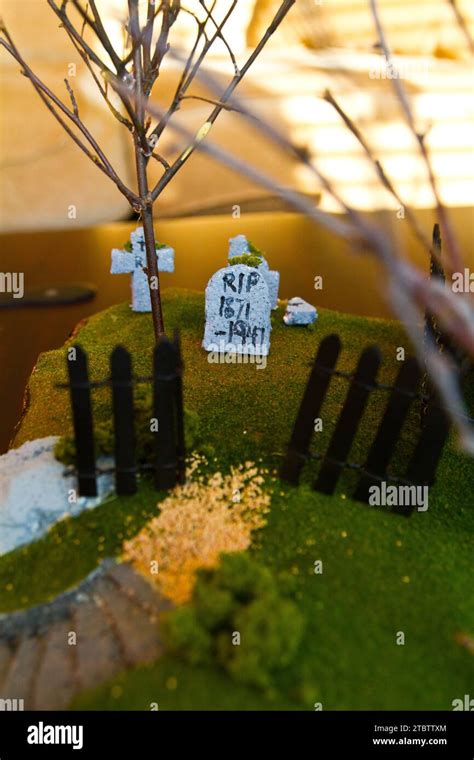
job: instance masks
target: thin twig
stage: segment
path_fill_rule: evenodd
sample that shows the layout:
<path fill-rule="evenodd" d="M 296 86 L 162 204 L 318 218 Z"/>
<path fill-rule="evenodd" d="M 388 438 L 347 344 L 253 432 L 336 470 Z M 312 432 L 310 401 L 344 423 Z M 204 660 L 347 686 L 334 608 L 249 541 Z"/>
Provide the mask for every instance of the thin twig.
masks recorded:
<path fill-rule="evenodd" d="M 143 61 L 144 70 L 148 72 L 151 60 L 151 46 L 153 35 L 154 22 L 156 15 L 155 0 L 148 0 L 147 7 L 147 19 L 145 27 L 143 28 L 142 35 Z"/>
<path fill-rule="evenodd" d="M 294 4 L 295 0 L 283 0 L 273 19 L 265 33 L 240 70 L 238 75 L 235 75 L 220 99 L 220 104 L 215 106 L 205 123 L 208 131 L 213 124 L 224 107 L 224 105 L 231 97 L 234 91 L 242 80 L 271 37 Z M 157 183 L 151 194 L 154 201 L 171 180 L 193 153 L 194 147 L 191 145 L 189 150 L 179 157 L 163 175 Z M 160 126 L 162 131 L 168 122 L 172 114 L 168 112 L 162 118 L 163 127 Z"/>
<path fill-rule="evenodd" d="M 133 132 L 133 125 L 113 104 L 108 96 L 107 89 L 107 80 L 104 86 L 97 75 L 86 53 L 79 47 L 74 38 L 70 36 L 67 31 L 69 37 L 77 52 L 84 62 L 90 73 L 99 91 L 111 112 L 116 119 L 131 132 Z"/>
<path fill-rule="evenodd" d="M 297 146 L 272 124 L 258 116 L 242 103 L 236 96 L 232 95 L 228 100 L 228 104 L 232 106 L 233 110 L 257 126 L 264 135 L 287 153 L 294 160 L 301 162 L 322 186 L 336 201 L 340 207 L 354 223 L 358 229 L 364 230 L 362 241 L 374 239 L 376 248 L 378 244 L 378 234 L 375 228 L 369 226 L 367 222 L 357 210 L 347 204 L 342 196 L 336 190 L 331 182 L 312 161 L 307 147 Z M 201 68 L 198 73 L 199 78 L 206 86 L 217 94 L 220 94 L 220 85 L 217 79 L 207 71 Z M 181 59 L 177 53 L 173 53 L 174 57 Z M 223 106 L 222 100 L 218 102 Z M 396 255 L 394 250 L 391 255 Z M 210 123 L 206 122 L 204 126 Z"/>
<path fill-rule="evenodd" d="M 111 83 L 120 82 L 125 72 L 122 62 L 118 58 L 117 65 L 117 74 L 110 69 L 93 49 L 85 42 L 84 38 L 80 35 L 67 15 L 67 6 L 64 4 L 59 8 L 53 0 L 46 0 L 56 15 L 60 20 L 63 27 L 69 35 L 85 53 L 88 57 L 90 61 L 96 65 L 102 73 L 105 81 Z M 121 98 L 128 115 L 136 130 L 140 131 L 140 125 L 137 119 L 131 104 L 128 91 L 121 89 Z M 142 135 L 142 148 L 146 150 L 146 141 Z M 118 91 L 121 88 L 114 88 Z"/>
<path fill-rule="evenodd" d="M 474 53 L 474 40 L 468 28 L 467 23 L 458 6 L 457 0 L 448 0 L 448 1 L 454 13 L 457 22 L 466 40 L 468 47 L 472 55 Z"/>
<path fill-rule="evenodd" d="M 237 77 L 240 72 L 235 56 L 225 36 L 213 16 L 212 9 L 209 13 L 209 18 L 215 27 L 216 28 L 218 37 L 226 47 L 233 65 L 234 69 L 234 73 Z M 204 0 L 201 0 L 203 7 L 207 10 Z"/>
<path fill-rule="evenodd" d="M 198 29 L 198 33 L 196 41 L 184 68 L 174 96 L 170 106 L 163 119 L 156 126 L 150 134 L 159 139 L 167 124 L 172 115 L 179 109 L 181 99 L 194 79 L 208 52 L 221 33 L 226 23 L 231 16 L 237 5 L 237 0 L 233 0 L 230 6 L 212 37 L 206 39 L 204 46 L 195 62 L 192 63 L 193 56 L 201 37 L 204 33 L 204 29 L 214 5 L 210 9 L 206 9 L 206 18 L 203 23 Z"/>
<path fill-rule="evenodd" d="M 379 43 L 388 66 L 390 66 L 394 73 L 390 80 L 397 96 L 407 123 L 418 144 L 420 152 L 425 164 L 436 205 L 438 217 L 449 256 L 447 262 L 452 272 L 461 270 L 463 266 L 462 256 L 445 207 L 440 196 L 437 182 L 426 146 L 425 135 L 418 131 L 410 105 L 399 75 L 393 62 L 391 52 L 381 22 L 378 7 L 377 0 L 369 0 L 377 32 Z"/>
<path fill-rule="evenodd" d="M 96 6 L 96 0 L 88 0 L 90 6 L 94 16 L 95 25 L 94 29 L 98 38 L 106 51 L 109 55 L 118 73 L 123 69 L 123 63 L 113 47 L 104 27 L 99 13 Z"/>
<path fill-rule="evenodd" d="M 343 121 L 346 126 L 356 138 L 374 167 L 377 174 L 380 180 L 385 187 L 393 196 L 397 202 L 404 210 L 406 218 L 410 224 L 416 236 L 426 250 L 431 253 L 431 243 L 418 222 L 417 218 L 409 207 L 405 204 L 397 190 L 387 175 L 380 161 L 376 159 L 371 149 L 366 140 L 358 128 L 339 104 L 329 90 L 326 90 L 323 96 L 326 101 L 332 105 Z"/>
<path fill-rule="evenodd" d="M 78 146 L 108 177 L 114 181 L 120 191 L 129 201 L 134 208 L 140 206 L 140 198 L 129 188 L 124 184 L 118 175 L 95 139 L 74 111 L 69 110 L 62 102 L 34 73 L 20 54 L 7 30 L 3 27 L 2 32 L 6 39 L 0 39 L 0 43 L 21 66 L 24 74 L 29 80 L 45 104 L 61 125 Z M 63 113 L 79 130 L 96 153 L 90 151 L 60 116 L 56 108 Z"/>
<path fill-rule="evenodd" d="M 155 152 L 150 153 L 150 157 L 154 159 L 160 163 L 165 169 L 169 169 L 170 165 L 168 161 L 162 156 Z"/>
<path fill-rule="evenodd" d="M 73 111 L 76 117 L 79 117 L 79 112 L 77 103 L 73 90 L 70 85 L 67 79 L 65 77 L 64 81 L 71 100 L 72 108 L 73 106 Z"/>
<path fill-rule="evenodd" d="M 231 105 L 230 103 L 225 103 L 221 101 L 206 97 L 202 96 L 192 95 L 183 95 L 180 99 L 181 101 L 190 99 L 195 100 L 201 101 L 209 104 L 217 106 L 221 106 L 223 110 L 238 112 L 242 110 L 239 107 Z"/>

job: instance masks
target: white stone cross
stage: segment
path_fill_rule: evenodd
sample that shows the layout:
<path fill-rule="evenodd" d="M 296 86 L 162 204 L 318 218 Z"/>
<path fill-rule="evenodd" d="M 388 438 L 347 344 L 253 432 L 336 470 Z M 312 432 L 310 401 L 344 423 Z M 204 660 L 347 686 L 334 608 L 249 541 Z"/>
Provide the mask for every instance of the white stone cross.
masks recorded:
<path fill-rule="evenodd" d="M 144 232 L 142 226 L 131 233 L 131 251 L 113 249 L 111 255 L 111 274 L 132 273 L 131 287 L 132 291 L 132 301 L 131 308 L 138 312 L 151 312 L 150 286 L 144 269 L 147 265 Z M 168 246 L 157 247 L 158 271 L 174 272 L 174 249 Z"/>

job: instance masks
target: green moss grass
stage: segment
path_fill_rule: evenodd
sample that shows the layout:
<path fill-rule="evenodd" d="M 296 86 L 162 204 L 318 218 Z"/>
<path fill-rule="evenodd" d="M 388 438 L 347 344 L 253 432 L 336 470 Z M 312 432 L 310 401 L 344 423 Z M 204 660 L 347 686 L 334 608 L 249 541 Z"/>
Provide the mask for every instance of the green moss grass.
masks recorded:
<path fill-rule="evenodd" d="M 408 519 L 350 501 L 353 478 L 345 476 L 334 498 L 313 492 L 308 485 L 314 473 L 307 470 L 302 487 L 295 489 L 276 481 L 268 523 L 251 549 L 258 561 L 279 572 L 292 572 L 296 581 L 295 600 L 309 621 L 297 663 L 279 675 L 276 692 L 264 695 L 237 685 L 215 668 L 194 669 L 168 656 L 151 666 L 126 673 L 76 702 L 77 707 L 96 709 L 147 709 L 156 701 L 161 709 L 313 709 L 314 702 L 322 701 L 324 709 L 450 709 L 452 700 L 472 690 L 473 656 L 453 638 L 460 631 L 474 636 L 473 571 L 474 465 L 450 442 L 443 455 L 437 483 L 430 491 L 430 509 Z M 379 380 L 390 383 L 399 367 L 395 348 L 408 345 L 398 323 L 350 316 L 323 310 L 313 329 L 284 327 L 281 308 L 274 316 L 271 351 L 266 369 L 260 371 L 253 365 L 210 365 L 200 346 L 203 330 L 203 297 L 199 294 L 168 290 L 163 301 L 168 332 L 180 326 L 185 364 L 185 405 L 200 416 L 201 436 L 217 460 L 210 465 L 224 469 L 230 464 L 253 459 L 272 469 L 280 462 L 320 338 L 336 331 L 344 343 L 338 368 L 352 370 L 363 347 L 377 342 L 384 358 Z M 95 510 L 56 525 L 42 540 L 0 558 L 0 610 L 5 611 L 43 601 L 78 581 L 104 557 L 117 553 L 124 538 L 136 533 L 162 496 L 143 483 L 137 496 L 112 500 Z M 152 342 L 150 315 L 132 314 L 125 303 L 94 316 L 81 330 L 76 340 L 89 352 L 92 379 L 107 376 L 109 352 L 118 341 L 133 351 L 135 374 L 149 373 Z M 30 383 L 30 407 L 16 439 L 17 446 L 27 439 L 66 432 L 70 429 L 67 392 L 54 386 L 65 379 L 65 349 L 42 354 Z M 348 386 L 343 379 L 332 382 L 322 414 L 324 430 L 315 436 L 317 450 L 324 448 Z M 374 394 L 350 457 L 361 462 L 383 408 L 383 395 Z M 420 423 L 413 413 L 396 453 L 395 466 L 401 468 L 408 456 Z M 104 420 L 111 409 L 106 389 L 95 391 L 95 415 Z M 314 561 L 323 560 L 323 575 L 314 575 Z M 397 631 L 405 632 L 405 646 L 396 646 Z"/>

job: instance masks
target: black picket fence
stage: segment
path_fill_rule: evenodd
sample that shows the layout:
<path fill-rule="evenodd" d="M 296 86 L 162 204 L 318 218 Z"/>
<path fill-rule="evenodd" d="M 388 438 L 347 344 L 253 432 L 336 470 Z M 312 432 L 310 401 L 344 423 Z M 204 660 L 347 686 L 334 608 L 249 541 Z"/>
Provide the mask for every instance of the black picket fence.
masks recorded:
<path fill-rule="evenodd" d="M 69 387 L 73 422 L 76 458 L 75 467 L 80 495 L 97 496 L 97 477 L 102 471 L 97 468 L 91 391 L 95 388 L 107 386 L 111 388 L 114 438 L 114 467 L 116 490 L 119 495 L 134 494 L 137 490 L 137 476 L 139 472 L 153 472 L 156 490 L 172 488 L 178 482 L 184 482 L 185 472 L 185 448 L 182 381 L 183 366 L 178 334 L 172 341 L 164 336 L 155 347 L 153 355 L 153 375 L 144 377 L 133 377 L 130 353 L 120 345 L 115 347 L 110 356 L 110 378 L 98 381 L 90 381 L 86 353 L 78 344 L 68 351 L 67 364 L 69 383 L 61 387 Z M 154 441 L 153 450 L 154 454 L 151 462 L 137 462 L 133 389 L 138 383 L 153 383 L 153 403 L 150 422 L 150 434 Z"/>
<path fill-rule="evenodd" d="M 368 502 L 370 487 L 382 483 L 401 485 L 430 485 L 434 483 L 436 471 L 449 431 L 449 420 L 434 394 L 427 397 L 417 391 L 423 373 L 414 357 L 403 362 L 393 385 L 381 385 L 376 379 L 381 360 L 380 350 L 374 346 L 368 347 L 361 353 L 355 372 L 349 373 L 336 370 L 336 365 L 341 349 L 341 341 L 337 335 L 330 335 L 321 341 L 296 419 L 287 452 L 280 472 L 281 478 L 297 486 L 304 464 L 310 460 L 320 461 L 321 465 L 313 486 L 315 490 L 329 495 L 334 492 L 342 472 L 346 469 L 355 470 L 360 476 L 353 495 L 354 500 Z M 314 422 L 319 417 L 331 380 L 335 376 L 345 378 L 349 383 L 349 388 L 325 454 L 310 453 L 310 446 L 314 431 Z M 381 390 L 390 393 L 383 416 L 368 451 L 364 464 L 348 462 L 353 441 L 358 430 L 372 392 Z M 426 403 L 424 422 L 405 472 L 398 477 L 387 472 L 404 424 L 412 405 L 417 400 Z M 396 507 L 396 513 L 408 515 L 413 511 L 413 506 Z"/>

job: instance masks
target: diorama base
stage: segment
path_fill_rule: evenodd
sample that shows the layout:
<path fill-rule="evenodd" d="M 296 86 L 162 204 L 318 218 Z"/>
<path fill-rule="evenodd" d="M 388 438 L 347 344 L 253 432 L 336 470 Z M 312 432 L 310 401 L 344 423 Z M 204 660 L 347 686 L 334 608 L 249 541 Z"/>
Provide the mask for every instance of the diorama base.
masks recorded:
<path fill-rule="evenodd" d="M 320 309 L 317 323 L 309 327 L 287 327 L 282 320 L 284 305 L 272 314 L 271 350 L 264 369 L 254 364 L 212 364 L 201 346 L 204 324 L 204 295 L 190 291 L 168 290 L 162 295 L 168 336 L 179 326 L 184 360 L 184 403 L 198 418 L 197 450 L 205 452 L 211 471 L 225 472 L 230 466 L 252 461 L 267 471 L 272 498 L 266 527 L 256 533 L 249 552 L 273 573 L 289 572 L 295 579 L 294 601 L 306 616 L 307 627 L 298 662 L 279 673 L 276 688 L 264 694 L 232 681 L 218 667 L 194 668 L 167 654 L 150 666 L 132 669 L 74 702 L 81 709 L 149 710 L 153 702 L 163 709 L 313 709 L 320 702 L 325 710 L 450 710 L 453 699 L 469 693 L 472 653 L 461 642 L 474 633 L 474 610 L 469 601 L 472 595 L 472 549 L 474 469 L 450 439 L 440 463 L 437 483 L 430 491 L 429 509 L 406 518 L 353 501 L 353 473 L 345 473 L 335 494 L 329 497 L 313 490 L 311 466 L 299 487 L 291 487 L 276 477 L 320 339 L 333 332 L 339 333 L 343 347 L 338 369 L 351 372 L 363 347 L 376 342 L 384 356 L 379 381 L 390 384 L 399 368 L 396 348 L 409 345 L 400 325 L 392 321 L 359 317 Z M 154 492 L 152 484 L 142 477 L 137 495 L 118 497 L 52 527 L 45 537 L 0 557 L 0 613 L 44 602 L 80 581 L 105 558 L 120 554 L 125 539 L 135 536 L 167 494 Z M 119 342 L 132 353 L 134 375 L 150 374 L 154 338 L 149 314 L 132 314 L 126 302 L 91 317 L 73 338 L 87 351 L 91 380 L 108 377 L 110 352 Z M 70 432 L 68 391 L 57 386 L 67 381 L 65 347 L 41 355 L 29 383 L 27 408 L 14 443 Z M 344 378 L 333 378 L 322 412 L 323 430 L 315 435 L 314 449 L 324 451 L 347 390 Z M 351 451 L 353 461 L 362 461 L 386 399 L 378 402 L 374 393 Z M 111 409 L 108 388 L 93 390 L 94 419 L 107 419 Z M 420 424 L 418 414 L 412 414 L 394 457 L 401 460 Z M 404 632 L 404 645 L 396 645 L 398 632 Z M 323 573 L 315 574 L 315 562 L 322 561 Z"/>

